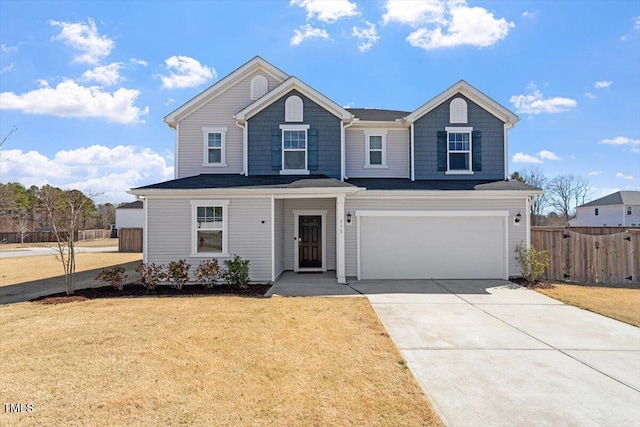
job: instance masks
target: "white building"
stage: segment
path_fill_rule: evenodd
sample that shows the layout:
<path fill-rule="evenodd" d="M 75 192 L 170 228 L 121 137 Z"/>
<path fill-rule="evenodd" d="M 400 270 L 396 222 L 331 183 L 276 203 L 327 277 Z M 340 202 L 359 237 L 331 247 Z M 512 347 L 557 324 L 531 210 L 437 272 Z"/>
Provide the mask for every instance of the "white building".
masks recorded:
<path fill-rule="evenodd" d="M 624 227 L 635 226 L 640 226 L 640 191 L 619 191 L 582 205 L 576 208 L 576 217 L 568 222 L 572 226 L 620 226 Z"/>

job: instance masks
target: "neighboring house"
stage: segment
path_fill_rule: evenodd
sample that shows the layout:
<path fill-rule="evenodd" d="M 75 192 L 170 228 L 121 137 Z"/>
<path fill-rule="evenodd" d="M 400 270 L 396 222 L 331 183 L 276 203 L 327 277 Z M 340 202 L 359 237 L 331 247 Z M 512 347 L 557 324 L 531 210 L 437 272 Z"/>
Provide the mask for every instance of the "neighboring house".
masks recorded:
<path fill-rule="evenodd" d="M 120 229 L 125 228 L 144 228 L 144 218 L 143 201 L 136 201 L 118 206 L 115 210 L 115 226 L 118 231 L 118 237 L 120 234 Z"/>
<path fill-rule="evenodd" d="M 576 217 L 569 221 L 570 226 L 640 226 L 640 191 L 619 191 L 582 205 L 576 207 Z"/>
<path fill-rule="evenodd" d="M 543 191 L 520 182 L 507 180 L 507 131 L 519 120 L 513 113 L 462 80 L 413 111 L 344 108 L 295 77 L 289 75 L 257 56 L 165 117 L 165 122 L 175 130 L 175 180 L 133 189 L 129 192 L 145 199 L 144 261 L 158 264 L 185 258 L 192 264 L 213 257 L 223 261 L 235 253 L 250 261 L 250 278 L 256 282 L 274 281 L 284 272 L 335 271 L 338 282 L 346 283 L 346 277 L 395 279 L 442 278 L 506 278 L 520 275 L 515 249 L 518 242 L 530 240 L 529 206 Z"/>

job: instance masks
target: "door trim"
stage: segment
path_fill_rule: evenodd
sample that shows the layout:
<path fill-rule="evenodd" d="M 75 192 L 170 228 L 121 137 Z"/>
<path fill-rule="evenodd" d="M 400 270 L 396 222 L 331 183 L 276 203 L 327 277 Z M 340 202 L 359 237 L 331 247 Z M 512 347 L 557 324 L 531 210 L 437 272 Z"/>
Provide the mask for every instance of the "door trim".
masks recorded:
<path fill-rule="evenodd" d="M 294 239 L 292 243 L 294 248 L 293 252 L 294 256 L 294 272 L 310 272 L 319 271 L 323 272 L 327 271 L 326 254 L 326 224 L 327 210 L 293 210 L 294 216 L 293 233 Z M 299 249 L 298 245 L 299 231 L 299 216 L 321 216 L 321 228 L 322 250 L 322 268 L 299 268 Z"/>

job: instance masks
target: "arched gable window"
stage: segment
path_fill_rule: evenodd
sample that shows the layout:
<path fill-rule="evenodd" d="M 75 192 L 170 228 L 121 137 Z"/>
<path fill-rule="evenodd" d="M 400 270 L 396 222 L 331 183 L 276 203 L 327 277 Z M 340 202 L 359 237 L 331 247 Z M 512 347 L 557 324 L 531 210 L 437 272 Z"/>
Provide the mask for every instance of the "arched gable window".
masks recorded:
<path fill-rule="evenodd" d="M 251 91 L 250 96 L 252 100 L 258 99 L 267 93 L 268 89 L 268 81 L 263 75 L 257 75 L 252 78 L 251 83 Z"/>
<path fill-rule="evenodd" d="M 467 110 L 467 104 L 465 100 L 461 98 L 456 98 L 451 101 L 450 106 L 450 123 L 468 123 Z"/>
<path fill-rule="evenodd" d="M 301 98 L 297 96 L 293 95 L 288 98 L 285 103 L 285 122 L 303 122 L 303 102 Z"/>

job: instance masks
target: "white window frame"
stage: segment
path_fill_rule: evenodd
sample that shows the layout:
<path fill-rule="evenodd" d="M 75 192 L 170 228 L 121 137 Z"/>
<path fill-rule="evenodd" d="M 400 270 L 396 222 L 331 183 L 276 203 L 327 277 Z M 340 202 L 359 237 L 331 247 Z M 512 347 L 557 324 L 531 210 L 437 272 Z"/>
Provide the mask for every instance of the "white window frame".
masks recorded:
<path fill-rule="evenodd" d="M 226 132 L 228 131 L 228 127 L 202 127 L 203 137 L 203 162 L 202 166 L 209 167 L 226 167 Z M 208 153 L 209 155 L 208 136 L 212 133 L 217 133 L 221 134 L 221 159 L 220 163 L 210 163 Z"/>
<path fill-rule="evenodd" d="M 386 137 L 388 132 L 385 130 L 368 130 L 364 132 L 365 136 L 365 161 L 364 168 L 388 168 L 387 163 L 387 148 Z M 381 150 L 370 150 L 370 137 L 377 136 L 381 137 L 382 141 L 382 146 Z M 370 164 L 370 153 L 373 151 L 382 151 L 382 164 Z"/>
<path fill-rule="evenodd" d="M 445 174 L 455 175 L 474 174 L 473 167 L 472 147 L 473 143 L 472 138 L 473 127 L 446 127 L 445 129 L 447 133 L 446 145 L 447 153 L 447 169 Z M 451 153 L 449 149 L 449 133 L 467 133 L 469 136 L 469 150 L 457 151 L 453 151 L 453 153 L 468 153 L 469 157 L 469 170 L 450 170 L 450 155 Z"/>
<path fill-rule="evenodd" d="M 292 95 L 287 98 L 285 102 L 285 122 L 302 122 L 304 114 L 304 102 L 300 97 L 296 95 Z M 293 111 L 291 107 L 294 103 L 300 106 L 299 111 Z"/>
<path fill-rule="evenodd" d="M 632 211 L 632 206 L 626 206 L 626 215 L 632 215 L 633 209 Z"/>
<path fill-rule="evenodd" d="M 228 212 L 229 200 L 190 200 L 192 214 L 191 227 L 191 252 L 190 257 L 195 258 L 228 257 Z M 222 230 L 222 253 L 212 252 L 198 252 L 197 249 L 198 242 L 197 213 L 197 209 L 200 207 L 222 207 L 222 228 L 216 228 L 215 230 Z"/>
<path fill-rule="evenodd" d="M 280 174 L 285 175 L 305 175 L 309 174 L 308 165 L 308 132 L 310 125 L 280 125 L 281 133 L 281 148 L 282 152 L 281 154 L 282 158 L 281 163 L 282 164 Z M 305 146 L 304 150 L 300 149 L 285 149 L 284 144 L 284 136 L 286 131 L 305 131 Z M 291 152 L 296 151 L 304 151 L 305 155 L 305 164 L 304 169 L 285 169 L 285 151 Z"/>
<path fill-rule="evenodd" d="M 594 208 L 594 216 L 599 216 L 599 208 Z"/>
<path fill-rule="evenodd" d="M 250 85 L 250 99 L 255 100 L 265 95 L 268 91 L 268 80 L 262 75 L 257 75 L 252 78 Z M 264 93 L 259 93 L 257 89 L 257 85 L 262 82 L 264 89 Z"/>

